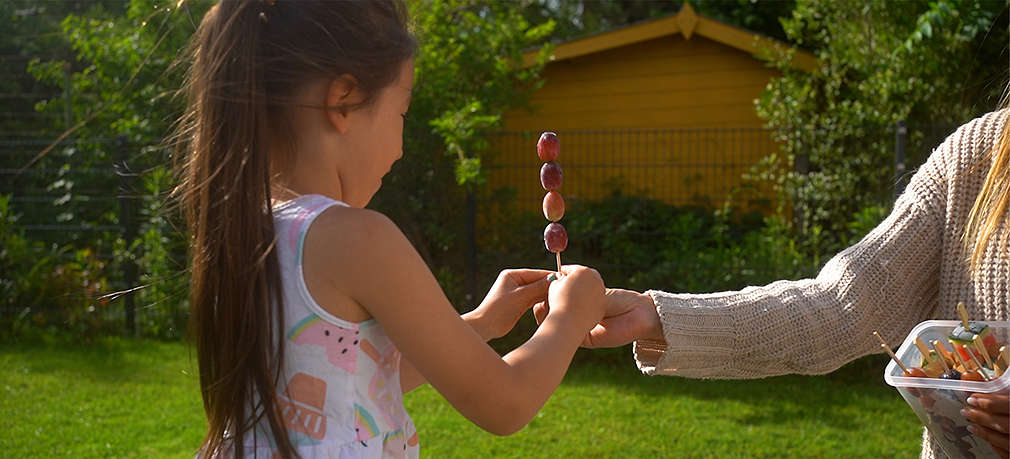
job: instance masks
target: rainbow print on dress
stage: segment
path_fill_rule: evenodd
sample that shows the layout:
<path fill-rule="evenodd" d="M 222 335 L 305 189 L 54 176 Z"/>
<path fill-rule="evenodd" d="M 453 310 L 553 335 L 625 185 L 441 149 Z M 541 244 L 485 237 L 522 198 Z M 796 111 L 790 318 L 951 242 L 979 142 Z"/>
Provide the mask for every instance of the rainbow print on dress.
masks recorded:
<path fill-rule="evenodd" d="M 376 436 L 379 434 L 379 429 L 373 417 L 370 413 L 358 404 L 354 404 L 355 412 L 355 429 L 357 433 L 357 440 L 362 441 L 367 440 Z"/>

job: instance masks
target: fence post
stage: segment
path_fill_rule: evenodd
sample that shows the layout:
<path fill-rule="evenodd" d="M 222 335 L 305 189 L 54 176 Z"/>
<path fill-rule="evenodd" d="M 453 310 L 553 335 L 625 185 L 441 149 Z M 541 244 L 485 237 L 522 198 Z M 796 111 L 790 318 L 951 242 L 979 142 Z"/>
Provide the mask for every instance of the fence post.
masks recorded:
<path fill-rule="evenodd" d="M 906 165 L 905 161 L 906 153 L 907 127 L 905 120 L 899 120 L 895 127 L 895 153 L 894 176 L 894 198 L 896 199 L 903 191 L 906 185 Z"/>
<path fill-rule="evenodd" d="M 64 76 L 64 101 L 63 99 L 64 107 L 64 129 L 71 129 L 73 123 L 72 100 L 72 77 L 71 64 L 68 62 L 64 62 L 62 68 Z"/>
<path fill-rule="evenodd" d="M 465 217 L 466 249 L 464 265 L 467 301 L 472 302 L 479 298 L 476 291 L 477 249 L 475 236 L 476 228 L 476 200 L 471 184 L 466 186 L 466 213 Z"/>
<path fill-rule="evenodd" d="M 128 165 L 128 141 L 123 135 L 116 139 L 117 158 L 115 167 L 119 178 L 120 191 L 118 198 L 120 211 L 119 220 L 127 250 L 127 255 L 123 262 L 123 270 L 127 293 L 124 294 L 125 322 L 127 334 L 136 335 L 135 302 L 134 294 L 131 290 L 137 286 L 137 266 L 131 249 L 138 232 L 133 195 L 132 177 L 134 176 Z"/>

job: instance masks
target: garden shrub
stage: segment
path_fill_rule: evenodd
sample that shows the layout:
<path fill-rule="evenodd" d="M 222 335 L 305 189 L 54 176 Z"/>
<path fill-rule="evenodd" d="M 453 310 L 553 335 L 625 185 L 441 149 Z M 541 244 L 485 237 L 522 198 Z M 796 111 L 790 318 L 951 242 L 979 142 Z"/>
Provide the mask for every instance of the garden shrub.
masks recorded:
<path fill-rule="evenodd" d="M 107 264 L 97 256 L 98 248 L 72 249 L 68 246 L 48 245 L 28 239 L 17 223 L 18 216 L 10 210 L 10 196 L 0 194 L 0 273 L 0 306 L 0 329 L 7 338 L 19 338 L 30 328 L 70 333 L 86 340 L 109 330 L 109 300 L 101 295 L 109 290 L 107 279 Z"/>

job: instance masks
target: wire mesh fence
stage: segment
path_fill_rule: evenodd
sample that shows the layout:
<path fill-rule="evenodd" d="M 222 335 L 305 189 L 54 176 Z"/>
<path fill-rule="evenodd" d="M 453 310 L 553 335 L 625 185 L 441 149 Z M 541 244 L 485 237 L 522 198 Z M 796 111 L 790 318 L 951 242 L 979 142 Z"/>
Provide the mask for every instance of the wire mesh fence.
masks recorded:
<path fill-rule="evenodd" d="M 128 332 L 135 333 L 138 321 L 135 294 L 114 294 L 136 288 L 140 281 L 137 264 L 136 242 L 142 223 L 140 210 L 156 197 L 145 192 L 138 173 L 129 168 L 127 159 L 141 146 L 131 144 L 124 138 L 101 138 L 64 140 L 11 138 L 0 140 L 0 194 L 8 197 L 5 217 L 13 224 L 6 236 L 25 243 L 16 254 L 8 247 L 6 262 L 26 272 L 5 273 L 4 279 L 17 295 L 53 295 L 45 301 L 34 301 L 34 309 L 13 300 L 0 303 L 0 317 L 17 317 L 37 323 L 74 320 L 117 324 Z M 162 318 L 145 317 L 153 322 Z M 50 284 L 48 288 L 37 283 Z"/>
<path fill-rule="evenodd" d="M 593 259 L 606 278 L 632 279 L 634 287 L 703 289 L 743 287 L 736 284 L 793 276 L 806 271 L 777 266 L 774 252 L 745 264 L 737 262 L 703 268 L 689 257 L 672 260 L 666 247 L 682 244 L 671 235 L 691 234 L 689 230 L 668 227 L 707 221 L 704 217 L 693 220 L 665 215 L 649 225 L 649 212 L 672 212 L 690 208 L 709 215 L 732 195 L 739 210 L 759 215 L 771 213 L 772 188 L 743 178 L 760 160 L 781 151 L 770 132 L 760 128 L 656 129 L 558 132 L 563 147 L 558 161 L 564 169 L 563 195 L 570 209 L 596 214 L 576 221 L 571 254 L 575 259 L 593 249 L 607 256 Z M 18 216 L 16 226 L 40 257 L 56 257 L 51 266 L 96 264 L 103 267 L 107 282 L 96 291 L 82 290 L 91 297 L 68 299 L 98 307 L 101 319 L 134 334 L 138 323 L 151 328 L 163 323 L 179 328 L 186 318 L 185 292 L 167 292 L 136 302 L 151 279 L 181 274 L 186 260 L 177 260 L 159 273 L 146 272 L 148 264 L 138 262 L 152 256 L 173 258 L 159 242 L 165 238 L 151 221 L 166 218 L 158 211 L 162 197 L 130 164 L 152 164 L 150 152 L 158 142 L 132 143 L 121 138 L 77 139 L 58 142 L 49 154 L 36 158 L 51 143 L 50 139 L 11 137 L 0 139 L 0 195 L 10 196 L 9 213 Z M 545 224 L 541 211 L 540 161 L 534 151 L 539 132 L 497 132 L 490 137 L 491 151 L 484 157 L 488 184 L 468 212 L 465 233 L 455 240 L 472 246 L 459 278 L 490 280 L 499 269 L 521 265 L 550 267 L 553 259 L 545 255 L 536 228 Z M 929 124 L 866 127 L 865 142 L 893 146 L 893 178 L 877 184 L 882 195 L 899 192 L 910 174 L 956 126 Z M 635 197 L 666 206 L 627 210 L 626 215 L 611 215 L 593 204 L 615 196 Z M 6 303 L 0 307 L 0 318 L 26 314 L 24 308 Z M 705 287 L 660 276 L 658 272 L 705 280 Z M 530 232 L 526 247 L 516 248 L 515 232 Z M 613 233 L 621 233 L 623 252 L 612 249 Z M 11 272 L 0 275 L 13 284 L 25 273 Z M 479 299 L 480 287 L 469 281 L 468 293 Z M 118 291 L 130 292 L 100 300 L 101 294 Z M 794 165 L 798 169 L 808 167 L 800 156 Z M 657 269 L 661 264 L 679 264 L 674 269 Z M 643 201 L 619 201 L 640 208 Z M 638 245 L 644 251 L 632 253 L 627 247 Z"/>

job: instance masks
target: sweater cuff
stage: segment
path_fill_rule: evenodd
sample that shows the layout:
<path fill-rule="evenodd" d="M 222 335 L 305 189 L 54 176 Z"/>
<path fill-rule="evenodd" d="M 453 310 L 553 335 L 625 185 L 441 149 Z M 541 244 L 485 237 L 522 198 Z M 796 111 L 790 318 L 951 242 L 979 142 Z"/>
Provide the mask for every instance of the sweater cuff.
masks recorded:
<path fill-rule="evenodd" d="M 713 377 L 726 374 L 731 364 L 735 347 L 735 322 L 727 309 L 712 307 L 692 295 L 674 295 L 659 291 L 650 290 L 644 293 L 653 299 L 662 325 L 665 342 L 650 340 L 639 340 L 634 343 L 633 350 L 638 368 L 644 373 L 650 375 L 674 375 L 696 378 Z"/>

